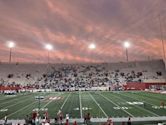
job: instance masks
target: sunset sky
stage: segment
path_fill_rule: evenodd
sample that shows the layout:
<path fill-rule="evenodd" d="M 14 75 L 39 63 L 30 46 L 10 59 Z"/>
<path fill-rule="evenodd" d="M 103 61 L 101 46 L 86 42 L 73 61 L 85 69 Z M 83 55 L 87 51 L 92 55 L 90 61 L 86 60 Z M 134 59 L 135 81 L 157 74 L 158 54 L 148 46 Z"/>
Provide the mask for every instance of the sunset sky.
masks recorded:
<path fill-rule="evenodd" d="M 54 49 L 50 53 L 50 61 L 54 63 L 61 62 L 67 63 L 84 62 L 114 62 L 125 61 L 125 50 L 123 46 L 124 41 L 129 41 L 132 46 L 128 49 L 129 59 L 130 61 L 139 60 L 146 60 L 149 58 L 154 59 L 163 57 L 162 43 L 161 40 L 160 23 L 161 25 L 164 43 L 166 39 L 166 0 L 0 0 L 0 60 L 3 62 L 9 60 L 9 49 L 6 42 L 11 40 L 16 43 L 16 47 L 12 49 L 12 61 L 17 62 L 38 62 L 42 63 L 47 62 L 47 51 L 44 46 L 48 43 L 53 45 Z M 90 50 L 87 46 L 92 43 L 96 44 L 96 49 Z"/>

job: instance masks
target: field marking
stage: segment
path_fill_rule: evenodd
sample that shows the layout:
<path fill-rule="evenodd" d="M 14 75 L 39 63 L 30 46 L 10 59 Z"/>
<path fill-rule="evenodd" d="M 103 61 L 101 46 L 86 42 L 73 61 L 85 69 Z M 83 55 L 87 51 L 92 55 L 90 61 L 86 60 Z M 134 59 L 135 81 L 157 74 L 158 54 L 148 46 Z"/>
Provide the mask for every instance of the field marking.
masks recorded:
<path fill-rule="evenodd" d="M 25 101 L 30 100 L 34 98 L 30 97 L 29 98 L 24 100 L 25 99 L 20 100 L 20 98 L 16 99 L 21 101 L 19 101 L 15 104 L 9 105 L 5 107 L 2 108 L 8 108 L 14 106 L 23 102 L 27 102 Z M 15 98 L 14 100 L 16 100 Z M 28 94 L 27 93 L 27 95 L 28 95 Z M 13 101 L 13 100 L 12 99 L 12 101 Z"/>
<path fill-rule="evenodd" d="M 3 97 L 1 97 L 0 101 L 3 101 L 7 99 L 5 98 L 16 98 L 17 100 L 18 97 L 22 97 L 22 95 L 15 96 L 11 97 L 13 96 L 9 97 L 7 95 L 3 95 Z M 26 95 L 28 95 L 27 93 Z"/>
<path fill-rule="evenodd" d="M 39 102 L 35 101 L 34 102 L 27 105 L 16 111 L 6 116 L 8 116 L 8 117 L 16 113 L 25 109 L 31 105 Z M 45 100 L 45 99 L 44 98 L 44 100 Z"/>
<path fill-rule="evenodd" d="M 153 98 L 156 98 L 157 100 L 165 100 L 166 101 L 166 99 L 161 98 L 156 95 L 152 96 L 151 94 L 157 94 L 157 93 L 148 93 L 148 92 L 140 93 L 141 95 L 143 94 L 144 95 L 144 94 L 148 94 L 146 95 L 147 96 L 147 98 L 151 99 L 151 100 L 155 100 Z M 162 95 L 162 94 L 159 94 Z M 152 98 L 151 98 L 152 97 Z"/>
<path fill-rule="evenodd" d="M 120 106 L 112 101 L 107 97 L 103 96 L 105 95 L 99 94 L 100 95 L 105 98 L 105 99 L 113 104 L 118 107 L 120 107 Z M 135 116 L 133 115 L 124 109 L 120 109 L 122 110 L 128 114 L 129 115 L 133 117 Z"/>
<path fill-rule="evenodd" d="M 49 102 L 45 104 L 42 108 L 44 108 L 52 102 L 57 100 L 50 100 Z M 63 94 L 59 93 L 61 94 L 58 93 L 58 95 L 54 97 L 58 97 Z"/>
<path fill-rule="evenodd" d="M 66 103 L 68 99 L 71 94 L 71 92 L 65 100 L 60 108 L 62 111 L 62 109 Z"/>
<path fill-rule="evenodd" d="M 49 99 L 49 97 L 51 94 L 50 93 L 48 94 L 44 97 L 48 97 Z M 27 114 L 31 113 L 33 111 L 31 110 L 26 112 L 28 113 Z M 47 98 L 43 98 L 45 99 L 41 100 L 41 102 L 44 102 Z M 59 95 L 61 95 L 60 93 Z M 52 99 L 52 101 L 53 101 L 53 100 Z M 48 101 L 48 103 L 49 103 L 49 102 Z M 43 108 L 43 107 L 42 106 L 42 108 Z"/>
<path fill-rule="evenodd" d="M 146 99 L 149 99 L 156 102 L 156 104 L 159 100 L 158 98 L 156 101 L 155 97 L 154 99 L 153 96 L 148 96 L 150 97 L 147 96 L 137 95 L 137 96 L 141 97 L 140 96 Z M 153 106 L 155 106 L 157 105 L 151 104 L 147 102 L 149 104 Z M 152 98 L 148 98 L 151 97 L 152 97 Z M 160 101 L 162 100 L 161 98 Z M 164 98 L 163 100 L 165 100 Z"/>
<path fill-rule="evenodd" d="M 135 97 L 130 97 L 126 95 L 123 95 L 130 98 L 131 98 L 135 100 L 140 101 L 140 100 L 133 98 Z M 148 104 L 152 106 L 157 106 L 155 105 L 150 103 L 146 101 L 147 105 Z M 147 98 L 148 97 L 143 97 L 143 98 Z M 144 102 L 145 102 L 145 101 L 141 100 Z M 139 96 L 138 94 L 137 96 Z M 152 98 L 151 100 L 153 100 Z M 148 99 L 149 99 L 150 98 L 148 98 Z"/>
<path fill-rule="evenodd" d="M 151 111 L 144 108 L 140 107 L 136 105 L 133 105 L 133 106 L 143 110 L 152 114 L 156 116 L 161 116 Z M 126 101 L 128 100 L 125 100 L 120 97 L 118 97 L 115 95 L 113 96 L 116 96 L 117 98 L 121 98 L 122 99 L 120 100 Z M 127 96 L 127 97 L 132 98 L 128 96 Z M 125 96 L 127 95 L 123 95 Z M 135 100 L 136 100 L 136 99 L 135 98 Z"/>
<path fill-rule="evenodd" d="M 157 116 L 161 116 L 147 109 L 140 107 L 136 106 L 139 108 L 143 109 L 152 114 Z M 139 100 L 132 97 L 130 97 L 126 95 L 123 96 L 125 96 L 135 100 L 139 101 Z M 147 102 L 146 103 L 150 105 L 154 106 L 156 106 Z M 146 98 L 145 96 L 144 98 Z M 135 106 L 135 105 L 134 104 L 134 106 Z"/>
<path fill-rule="evenodd" d="M 35 100 L 34 102 L 29 104 L 18 110 L 6 116 L 8 116 L 8 117 L 20 111 L 21 111 L 26 108 L 35 103 L 37 103 Z"/>
<path fill-rule="evenodd" d="M 15 99 L 9 100 L 4 101 L 6 102 L 1 102 L 1 104 L 5 104 L 11 102 L 15 100 L 20 100 L 22 98 L 26 98 L 24 97 L 29 96 L 29 94 L 24 95 L 26 96 L 20 96 L 20 95 L 13 98 Z M 6 98 L 2 100 L 4 100 L 8 97 L 4 97 Z M 2 101 L 1 99 L 0 101 Z"/>
<path fill-rule="evenodd" d="M 14 106 L 23 102 L 27 102 L 25 101 L 32 99 L 32 97 L 29 98 L 24 100 L 24 99 L 17 102 L 16 103 L 16 104 L 9 105 L 5 107 L 2 108 L 8 108 Z M 19 99 L 18 98 L 18 100 L 19 100 Z"/>
<path fill-rule="evenodd" d="M 82 119 L 83 117 L 82 112 L 82 108 L 81 95 L 79 90 L 79 97 L 80 109 L 80 115 Z"/>
<path fill-rule="evenodd" d="M 88 92 L 88 93 L 92 99 L 101 110 L 104 114 L 106 117 L 107 119 L 108 117 L 108 116 L 105 112 L 101 107 L 100 105 L 91 94 L 91 93 Z"/>

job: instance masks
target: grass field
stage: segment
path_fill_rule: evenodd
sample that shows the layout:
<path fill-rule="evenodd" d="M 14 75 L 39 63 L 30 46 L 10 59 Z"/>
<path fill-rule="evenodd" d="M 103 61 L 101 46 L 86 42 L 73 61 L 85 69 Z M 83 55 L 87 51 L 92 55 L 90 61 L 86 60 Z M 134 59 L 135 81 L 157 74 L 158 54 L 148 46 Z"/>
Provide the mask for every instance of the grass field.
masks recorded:
<path fill-rule="evenodd" d="M 160 106 L 160 102 L 163 101 L 166 103 L 166 95 L 144 92 L 104 92 L 98 91 L 96 92 L 63 92 L 41 93 L 30 93 L 18 94 L 15 96 L 0 95 L 0 119 L 1 119 L 7 114 L 10 120 L 11 119 L 21 119 L 25 118 L 26 115 L 31 113 L 34 109 L 38 108 L 38 102 L 35 98 L 35 96 L 44 96 L 44 98 L 41 102 L 41 109 L 46 108 L 48 109 L 49 115 L 52 118 L 54 118 L 60 108 L 64 114 L 68 113 L 71 119 L 72 118 L 83 118 L 85 113 L 90 112 L 91 116 L 95 118 L 119 117 L 126 117 L 130 116 L 135 117 L 144 117 L 153 116 L 157 117 L 162 116 L 166 116 L 166 106 L 165 108 L 161 108 Z"/>

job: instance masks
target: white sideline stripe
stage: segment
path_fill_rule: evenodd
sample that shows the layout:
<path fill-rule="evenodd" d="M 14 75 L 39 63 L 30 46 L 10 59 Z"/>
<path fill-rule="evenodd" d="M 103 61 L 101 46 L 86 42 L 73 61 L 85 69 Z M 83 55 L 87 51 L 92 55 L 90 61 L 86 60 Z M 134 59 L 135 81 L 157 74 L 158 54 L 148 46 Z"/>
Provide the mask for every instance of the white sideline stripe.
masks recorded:
<path fill-rule="evenodd" d="M 112 101 L 108 98 L 101 94 L 100 95 L 113 104 L 118 107 L 120 107 L 120 106 Z M 120 109 L 122 110 L 128 114 L 129 115 L 133 117 L 135 116 L 133 115 L 124 109 Z"/>
<path fill-rule="evenodd" d="M 79 96 L 80 108 L 80 114 L 81 118 L 83 118 L 82 111 L 82 104 L 80 90 L 79 92 Z"/>
<path fill-rule="evenodd" d="M 71 94 L 72 93 L 70 93 L 63 103 L 61 107 L 59 108 L 62 109 L 66 103 L 68 99 Z"/>
<path fill-rule="evenodd" d="M 101 107 L 99 103 L 97 103 L 97 102 L 93 96 L 88 92 L 91 97 L 98 107 L 99 107 L 106 117 L 107 119 L 108 117 L 108 116 L 105 112 Z"/>
<path fill-rule="evenodd" d="M 133 106 L 143 110 L 148 112 L 156 116 L 161 116 L 151 111 L 144 108 L 140 107 L 136 105 L 133 105 Z M 116 98 L 120 98 L 121 97 L 117 97 L 115 94 L 114 96 L 116 96 Z M 125 100 L 121 98 L 121 101 L 122 100 L 127 101 Z M 132 97 L 126 96 L 130 98 Z M 136 99 L 135 98 L 135 100 L 136 100 Z"/>

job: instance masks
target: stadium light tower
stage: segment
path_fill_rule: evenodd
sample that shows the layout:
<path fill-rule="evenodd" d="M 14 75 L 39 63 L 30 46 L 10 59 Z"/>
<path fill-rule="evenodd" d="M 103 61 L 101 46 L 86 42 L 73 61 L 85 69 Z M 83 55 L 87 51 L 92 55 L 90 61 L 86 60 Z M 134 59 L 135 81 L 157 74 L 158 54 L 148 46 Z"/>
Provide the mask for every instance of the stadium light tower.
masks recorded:
<path fill-rule="evenodd" d="M 15 46 L 15 43 L 12 41 L 8 41 L 8 46 L 10 50 L 9 51 L 9 63 L 11 63 L 12 57 L 12 48 L 16 47 Z"/>
<path fill-rule="evenodd" d="M 128 63 L 128 49 L 130 46 L 130 44 L 127 40 L 125 43 L 124 41 L 124 46 L 126 50 L 126 60 Z"/>
<path fill-rule="evenodd" d="M 45 48 L 48 52 L 48 65 L 50 61 L 49 53 L 52 49 L 53 51 L 53 46 L 51 44 L 47 44 L 46 43 Z"/>

